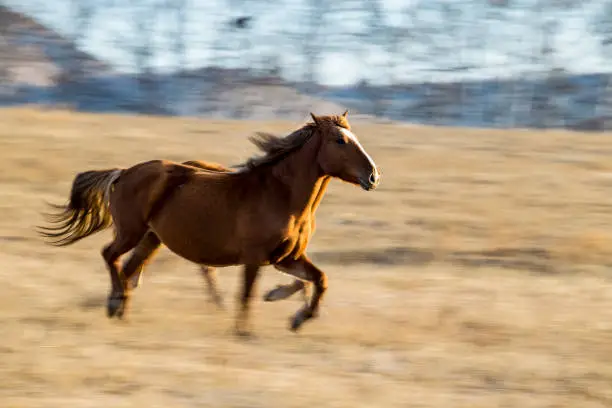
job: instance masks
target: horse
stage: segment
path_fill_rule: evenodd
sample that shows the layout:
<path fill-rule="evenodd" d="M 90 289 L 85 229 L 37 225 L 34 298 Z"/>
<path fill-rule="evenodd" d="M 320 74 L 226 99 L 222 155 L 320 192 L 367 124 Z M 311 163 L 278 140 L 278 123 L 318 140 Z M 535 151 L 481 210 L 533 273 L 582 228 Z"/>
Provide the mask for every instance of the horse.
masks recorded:
<path fill-rule="evenodd" d="M 238 313 L 235 319 L 235 334 L 250 336 L 249 315 L 252 292 L 261 268 L 270 264 L 280 271 L 312 284 L 313 291 L 308 303 L 302 306 L 290 319 L 290 330 L 297 332 L 305 322 L 317 317 L 328 285 L 327 275 L 311 261 L 306 252 L 312 234 L 313 218 L 331 179 L 336 178 L 368 191 L 375 190 L 380 182 L 380 173 L 375 163 L 351 130 L 346 111 L 341 115 L 318 116 L 311 113 L 312 120 L 283 138 L 264 133 L 257 133 L 249 138 L 264 154 L 249 159 L 230 172 L 207 171 L 180 163 L 166 160 L 151 160 L 128 167 L 85 171 L 75 175 L 68 204 L 53 207 L 59 210 L 49 218 L 50 226 L 41 228 L 39 232 L 51 245 L 66 246 L 107 228 L 114 226 L 114 239 L 102 249 L 101 253 L 110 275 L 111 287 L 107 302 L 107 316 L 122 318 L 129 306 L 131 287 L 127 283 L 128 279 L 118 267 L 119 258 L 153 235 L 175 254 L 196 264 L 219 267 L 243 264 L 243 282 Z M 280 294 L 273 290 L 267 295 L 273 298 L 285 295 L 285 287 L 280 287 Z"/>
<path fill-rule="evenodd" d="M 132 290 L 136 289 L 140 284 L 142 277 L 142 273 L 145 263 L 149 261 L 161 245 L 159 238 L 155 235 L 153 231 L 149 230 L 145 236 L 134 249 L 131 256 L 124 262 L 121 270 L 125 279 Z M 287 298 L 298 291 L 302 291 L 304 301 L 307 301 L 308 289 L 304 281 L 296 278 L 291 284 L 283 285 L 278 285 L 273 291 L 269 291 L 264 297 L 265 302 L 275 301 Z M 210 301 L 216 305 L 218 309 L 223 309 L 223 299 L 218 288 L 216 281 L 216 271 L 214 267 L 207 265 L 200 265 L 200 272 L 205 281 Z M 223 172 L 231 172 L 232 169 L 217 163 L 205 161 L 191 160 L 182 162 L 182 164 L 208 171 Z M 311 228 L 314 233 L 314 216 L 311 220 L 312 223 Z"/>

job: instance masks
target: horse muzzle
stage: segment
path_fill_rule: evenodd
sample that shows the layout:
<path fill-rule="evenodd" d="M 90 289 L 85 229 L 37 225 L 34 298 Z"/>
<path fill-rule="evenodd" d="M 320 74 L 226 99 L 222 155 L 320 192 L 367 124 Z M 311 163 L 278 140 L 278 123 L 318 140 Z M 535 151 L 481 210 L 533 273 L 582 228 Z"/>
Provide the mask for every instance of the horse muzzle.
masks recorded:
<path fill-rule="evenodd" d="M 380 174 L 376 169 L 366 178 L 362 178 L 360 181 L 360 185 L 364 190 L 369 191 L 376 189 L 380 182 Z"/>

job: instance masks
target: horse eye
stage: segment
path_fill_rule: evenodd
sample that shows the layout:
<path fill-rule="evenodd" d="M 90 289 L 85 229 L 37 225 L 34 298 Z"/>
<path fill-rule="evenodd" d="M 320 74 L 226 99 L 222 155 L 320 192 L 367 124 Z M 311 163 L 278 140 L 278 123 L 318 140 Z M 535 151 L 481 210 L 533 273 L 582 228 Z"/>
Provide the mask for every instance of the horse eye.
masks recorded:
<path fill-rule="evenodd" d="M 341 137 L 336 140 L 336 142 L 341 145 L 347 144 L 346 143 L 346 142 L 345 138 Z"/>

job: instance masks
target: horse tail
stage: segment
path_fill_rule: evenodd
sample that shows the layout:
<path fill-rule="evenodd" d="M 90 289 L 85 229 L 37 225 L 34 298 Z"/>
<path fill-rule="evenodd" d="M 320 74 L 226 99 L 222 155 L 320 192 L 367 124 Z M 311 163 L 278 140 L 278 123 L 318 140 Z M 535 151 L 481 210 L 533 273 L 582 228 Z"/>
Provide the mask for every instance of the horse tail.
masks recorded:
<path fill-rule="evenodd" d="M 44 216 L 51 225 L 46 227 L 38 227 L 38 233 L 46 239 L 49 244 L 56 246 L 67 246 L 111 226 L 113 222 L 109 206 L 110 193 L 113 185 L 119 177 L 122 171 L 121 169 L 100 170 L 88 171 L 77 174 L 73 182 L 69 202 L 64 205 L 49 205 L 58 211 Z"/>

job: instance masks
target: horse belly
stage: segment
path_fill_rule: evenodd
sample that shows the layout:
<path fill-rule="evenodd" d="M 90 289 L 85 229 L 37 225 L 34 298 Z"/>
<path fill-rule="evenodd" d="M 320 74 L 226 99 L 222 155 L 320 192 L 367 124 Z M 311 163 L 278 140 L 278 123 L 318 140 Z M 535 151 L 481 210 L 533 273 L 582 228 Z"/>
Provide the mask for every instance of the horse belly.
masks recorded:
<path fill-rule="evenodd" d="M 197 233 L 189 233 L 188 229 L 181 232 L 170 231 L 162 226 L 153 224 L 152 229 L 158 236 L 166 247 L 176 254 L 192 262 L 212 266 L 224 266 L 240 264 L 240 251 L 222 240 L 211 239 L 211 237 L 203 236 Z"/>
<path fill-rule="evenodd" d="M 203 204 L 191 211 L 176 205 L 175 202 L 168 202 L 154 219 L 150 221 L 150 227 L 170 250 L 180 256 L 193 262 L 213 266 L 221 266 L 234 265 L 240 263 L 241 252 L 235 236 L 234 217 L 217 210 L 209 205 Z"/>

